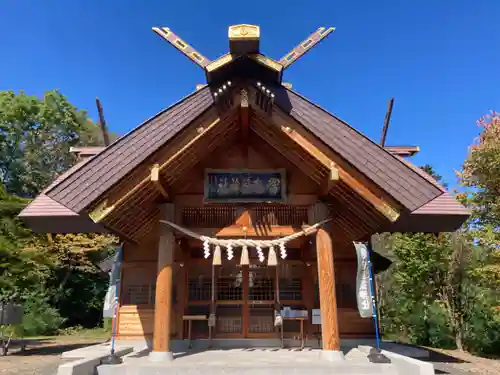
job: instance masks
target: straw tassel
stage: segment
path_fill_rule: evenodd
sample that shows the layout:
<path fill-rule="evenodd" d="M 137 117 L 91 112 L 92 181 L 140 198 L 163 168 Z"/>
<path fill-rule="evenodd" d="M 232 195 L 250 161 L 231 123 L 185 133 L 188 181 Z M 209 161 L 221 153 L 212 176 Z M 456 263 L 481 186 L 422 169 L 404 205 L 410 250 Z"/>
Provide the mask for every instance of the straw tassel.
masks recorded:
<path fill-rule="evenodd" d="M 268 260 L 268 266 L 276 266 L 277 264 L 277 257 L 276 252 L 273 246 L 272 245 L 269 249 Z"/>
<path fill-rule="evenodd" d="M 218 244 L 215 248 L 215 250 L 213 256 L 213 265 L 220 265 L 222 264 L 221 255 L 221 249 L 219 245 Z"/>
<path fill-rule="evenodd" d="M 249 254 L 247 246 L 243 246 L 242 249 L 240 263 L 240 265 L 249 265 Z"/>

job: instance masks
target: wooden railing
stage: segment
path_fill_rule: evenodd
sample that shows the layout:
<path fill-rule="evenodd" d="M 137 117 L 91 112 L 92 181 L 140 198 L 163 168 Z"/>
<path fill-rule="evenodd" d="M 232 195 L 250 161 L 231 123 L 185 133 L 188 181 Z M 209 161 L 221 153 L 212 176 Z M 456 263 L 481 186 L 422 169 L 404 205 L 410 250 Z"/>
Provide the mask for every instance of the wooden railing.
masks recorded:
<path fill-rule="evenodd" d="M 191 228 L 219 228 L 228 227 L 235 224 L 243 215 L 248 215 L 251 226 L 259 227 L 282 226 L 289 226 L 300 227 L 308 222 L 308 210 L 309 206 L 300 206 L 269 204 L 258 204 L 244 207 L 233 205 L 224 205 L 197 207 L 186 207 L 182 208 L 181 219 L 183 226 Z"/>

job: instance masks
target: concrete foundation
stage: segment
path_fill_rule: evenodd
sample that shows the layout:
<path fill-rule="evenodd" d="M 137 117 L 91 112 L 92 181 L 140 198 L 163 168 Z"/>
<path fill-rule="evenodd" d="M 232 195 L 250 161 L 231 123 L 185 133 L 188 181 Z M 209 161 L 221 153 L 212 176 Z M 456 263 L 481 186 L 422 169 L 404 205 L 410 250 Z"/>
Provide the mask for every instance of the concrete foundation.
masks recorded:
<path fill-rule="evenodd" d="M 207 339 L 191 340 L 191 349 L 195 350 L 222 349 L 233 349 L 237 348 L 241 349 L 252 348 L 277 348 L 281 347 L 281 341 L 278 339 L 213 339 L 211 342 Z M 139 339 L 141 340 L 118 340 L 119 345 L 128 346 L 132 346 L 136 352 L 146 349 L 152 350 L 152 345 L 151 340 Z M 361 345 L 369 347 L 374 345 L 374 340 L 370 339 L 342 339 L 341 344 L 342 350 L 355 348 Z M 170 340 L 170 347 L 173 352 L 182 352 L 188 350 L 189 344 L 189 340 Z M 298 348 L 301 344 L 301 340 L 284 339 L 285 348 Z M 321 349 L 321 341 L 312 340 L 306 340 L 305 344 L 306 348 L 317 349 Z"/>
<path fill-rule="evenodd" d="M 320 358 L 323 360 L 331 362 L 336 362 L 345 360 L 343 352 L 339 351 L 321 350 L 320 354 Z"/>
<path fill-rule="evenodd" d="M 384 343 L 383 348 L 392 349 L 381 351 L 392 360 L 390 364 L 378 364 L 370 363 L 367 357 L 371 341 L 342 340 L 341 351 L 324 351 L 310 347 L 300 350 L 300 341 L 286 340 L 289 348 L 281 349 L 279 340 L 224 340 L 212 340 L 212 349 L 208 348 L 209 340 L 197 340 L 192 342 L 193 349 L 187 349 L 189 341 L 171 340 L 171 352 L 152 352 L 144 342 L 118 342 L 115 352 L 123 358 L 123 363 L 116 365 L 100 365 L 101 358 L 109 354 L 109 345 L 105 344 L 88 347 L 64 353 L 62 358 L 80 358 L 59 367 L 58 375 L 131 375 L 174 374 L 231 374 L 240 375 L 249 374 L 256 375 L 272 373 L 276 375 L 302 374 L 307 375 L 319 374 L 354 375 L 434 375 L 433 365 L 401 354 L 406 352 L 410 355 L 425 356 L 426 350 L 393 343 Z M 316 346 L 318 341 L 311 341 L 306 345 Z M 238 344 L 243 347 L 235 348 Z"/>
<path fill-rule="evenodd" d="M 152 362 L 169 362 L 174 360 L 174 356 L 172 352 L 159 352 L 153 351 L 149 353 L 149 360 Z"/>
<path fill-rule="evenodd" d="M 369 363 L 363 353 L 356 350 L 346 356 L 346 360 L 331 362 L 332 357 L 343 358 L 342 352 L 335 352 L 334 356 L 328 355 L 324 358 L 321 350 L 309 349 L 280 349 L 251 348 L 245 349 L 194 351 L 175 353 L 173 362 L 151 362 L 148 355 L 138 356 L 130 355 L 124 358 L 124 364 L 116 366 L 101 365 L 97 369 L 99 375 L 134 375 L 171 374 L 228 374 L 241 375 L 248 374 L 257 375 L 270 373 L 283 375 L 298 374 L 311 375 L 315 374 L 358 375 L 397 375 L 394 367 L 390 365 L 377 365 Z"/>
<path fill-rule="evenodd" d="M 102 359 L 110 354 L 110 344 L 108 343 L 95 345 L 66 352 L 62 354 L 61 358 L 66 359 L 75 359 L 72 361 L 61 364 L 58 368 L 57 375 L 93 375 L 100 364 Z M 115 349 L 115 354 L 120 357 L 122 357 L 133 352 L 134 348 L 131 346 L 123 346 L 117 345 Z"/>

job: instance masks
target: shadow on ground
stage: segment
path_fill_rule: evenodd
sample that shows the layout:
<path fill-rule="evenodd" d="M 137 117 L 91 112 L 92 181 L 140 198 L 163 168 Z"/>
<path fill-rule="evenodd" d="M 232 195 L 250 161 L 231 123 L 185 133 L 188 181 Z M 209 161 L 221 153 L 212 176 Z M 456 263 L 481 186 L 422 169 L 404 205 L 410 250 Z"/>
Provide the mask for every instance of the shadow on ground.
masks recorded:
<path fill-rule="evenodd" d="M 39 356 L 48 355 L 56 355 L 61 354 L 64 352 L 89 346 L 99 344 L 100 341 L 89 342 L 72 344 L 61 343 L 61 344 L 56 343 L 52 344 L 50 342 L 41 343 L 36 340 L 37 344 L 30 341 L 26 342 L 27 347 L 24 351 L 20 351 L 12 353 L 11 355 L 18 356 L 31 356 L 35 355 Z"/>
<path fill-rule="evenodd" d="M 430 349 L 427 349 L 429 353 L 429 358 L 426 360 L 432 362 L 453 363 L 466 363 L 466 361 L 460 359 L 443 353 L 441 352 Z"/>

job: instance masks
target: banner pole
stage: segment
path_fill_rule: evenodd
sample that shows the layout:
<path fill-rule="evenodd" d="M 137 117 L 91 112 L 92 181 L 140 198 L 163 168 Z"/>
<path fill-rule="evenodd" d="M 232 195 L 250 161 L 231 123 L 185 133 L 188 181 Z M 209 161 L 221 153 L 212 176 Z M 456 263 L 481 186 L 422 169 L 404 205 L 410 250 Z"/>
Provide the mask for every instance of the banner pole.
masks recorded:
<path fill-rule="evenodd" d="M 117 255 L 115 261 L 114 267 L 118 267 L 112 270 L 112 273 L 115 272 L 117 273 L 116 277 L 115 288 L 115 294 L 113 310 L 113 321 L 112 328 L 111 343 L 110 354 L 106 357 L 101 360 L 101 364 L 109 364 L 113 365 L 120 364 L 124 361 L 120 357 L 115 354 L 115 342 L 116 338 L 117 322 L 119 302 L 119 296 L 121 276 L 122 249 L 122 247 L 119 247 Z"/>
<path fill-rule="evenodd" d="M 371 291 L 373 311 L 373 316 L 376 338 L 376 346 L 379 350 L 380 348 L 380 338 L 378 321 L 377 312 L 377 306 L 376 299 L 373 276 L 373 270 L 371 260 L 372 250 L 370 245 L 368 246 L 369 254 L 368 258 L 369 278 Z"/>
<path fill-rule="evenodd" d="M 371 291 L 372 303 L 373 316 L 375 332 L 376 336 L 376 348 L 372 348 L 368 356 L 369 360 L 374 363 L 391 363 L 390 359 L 383 354 L 382 354 L 380 346 L 380 336 L 378 320 L 377 311 L 376 292 L 375 294 L 374 279 L 373 270 L 371 260 L 373 250 L 370 242 L 367 244 L 368 254 L 368 259 L 369 279 Z"/>

